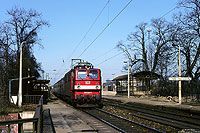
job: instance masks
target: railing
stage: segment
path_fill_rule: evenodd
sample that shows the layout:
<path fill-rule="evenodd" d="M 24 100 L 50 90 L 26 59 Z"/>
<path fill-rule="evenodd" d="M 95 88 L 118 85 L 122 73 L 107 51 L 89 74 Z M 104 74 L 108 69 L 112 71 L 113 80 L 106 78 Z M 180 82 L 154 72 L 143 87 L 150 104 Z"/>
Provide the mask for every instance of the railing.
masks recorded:
<path fill-rule="evenodd" d="M 23 103 L 26 104 L 38 104 L 39 101 L 41 97 L 41 95 L 24 95 L 23 98 L 24 99 Z M 43 100 L 44 100 L 44 99 L 43 98 Z"/>
<path fill-rule="evenodd" d="M 5 124 L 8 128 L 8 133 L 12 132 L 11 131 L 11 129 L 10 125 L 14 124 L 18 124 L 18 131 L 19 133 L 23 133 L 23 123 L 32 122 L 33 122 L 33 133 L 41 133 L 42 131 L 42 122 L 43 106 L 43 95 L 42 95 L 39 101 L 39 105 L 38 103 L 36 110 L 35 111 L 34 117 L 32 118 L 20 119 L 16 120 L 4 121 L 0 121 L 0 126 L 5 126 Z"/>

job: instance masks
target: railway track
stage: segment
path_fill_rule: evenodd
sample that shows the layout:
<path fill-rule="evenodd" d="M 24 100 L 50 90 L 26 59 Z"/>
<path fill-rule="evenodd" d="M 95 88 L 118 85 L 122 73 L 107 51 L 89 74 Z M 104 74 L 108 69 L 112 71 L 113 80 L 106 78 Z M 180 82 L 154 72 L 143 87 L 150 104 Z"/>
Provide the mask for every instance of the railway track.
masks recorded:
<path fill-rule="evenodd" d="M 180 114 L 164 111 L 154 109 L 150 108 L 143 107 L 136 105 L 134 105 L 126 104 L 114 101 L 104 100 L 104 102 L 105 104 L 117 107 L 128 110 L 128 114 L 126 115 L 132 115 L 130 116 L 136 117 L 147 120 L 152 121 L 165 125 L 173 127 L 179 129 L 195 129 L 199 131 L 200 131 L 200 118 L 199 116 L 195 116 Z"/>
<path fill-rule="evenodd" d="M 123 117 L 106 111 L 101 109 L 95 108 L 82 108 L 81 110 L 86 113 L 94 117 L 107 124 L 111 126 L 120 132 L 151 132 L 163 132 L 161 131 L 156 129 L 145 125 L 128 119 Z"/>

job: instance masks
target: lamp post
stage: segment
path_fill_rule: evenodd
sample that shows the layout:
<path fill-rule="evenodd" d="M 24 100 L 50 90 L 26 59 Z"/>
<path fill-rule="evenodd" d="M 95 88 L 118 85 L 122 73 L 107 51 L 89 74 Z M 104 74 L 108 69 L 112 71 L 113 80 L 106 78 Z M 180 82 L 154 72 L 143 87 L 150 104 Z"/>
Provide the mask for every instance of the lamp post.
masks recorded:
<path fill-rule="evenodd" d="M 179 77 L 181 77 L 181 61 L 180 48 L 180 44 L 179 46 Z M 183 103 L 181 101 L 181 80 L 179 80 L 179 104 Z"/>
<path fill-rule="evenodd" d="M 149 45 L 148 43 L 149 47 L 149 51 L 150 61 L 151 70 L 152 68 L 152 61 L 153 63 L 152 58 L 153 58 L 152 55 L 152 50 L 150 45 L 151 43 L 150 44 L 151 37 L 150 37 L 152 29 L 151 28 L 147 28 L 148 36 L 148 41 Z"/>
<path fill-rule="evenodd" d="M 125 61 L 123 62 L 128 64 L 128 99 L 130 96 L 130 79 L 129 72 L 130 74 L 129 69 L 129 61 Z"/>
<path fill-rule="evenodd" d="M 112 77 L 114 79 L 115 72 L 114 74 L 113 72 Z"/>
<path fill-rule="evenodd" d="M 26 41 L 23 41 L 20 46 L 20 69 L 19 82 L 19 86 L 18 99 L 18 106 L 21 107 L 22 105 L 22 48 L 24 43 L 26 43 Z"/>

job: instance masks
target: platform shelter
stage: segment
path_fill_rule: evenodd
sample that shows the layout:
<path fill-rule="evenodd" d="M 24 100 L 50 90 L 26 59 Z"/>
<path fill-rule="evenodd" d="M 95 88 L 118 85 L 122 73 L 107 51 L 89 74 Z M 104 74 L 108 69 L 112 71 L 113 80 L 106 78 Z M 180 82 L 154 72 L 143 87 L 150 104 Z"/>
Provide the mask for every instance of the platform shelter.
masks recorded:
<path fill-rule="evenodd" d="M 22 104 L 30 104 L 28 103 L 38 104 L 39 98 L 40 100 L 41 95 L 43 95 L 44 103 L 46 103 L 48 98 L 49 92 L 49 85 L 50 80 L 39 80 L 34 77 L 26 77 L 22 78 Z M 10 81 L 10 85 L 9 83 L 10 89 L 10 101 L 16 104 L 17 104 L 17 99 L 19 87 L 19 82 L 18 77 L 17 79 L 11 80 Z"/>
<path fill-rule="evenodd" d="M 156 80 L 161 78 L 162 77 L 158 74 L 153 72 L 147 71 L 140 71 L 142 72 L 132 73 L 130 75 L 130 94 L 133 95 L 137 94 L 141 95 L 149 93 L 152 88 L 153 82 Z M 127 94 L 128 86 L 128 75 L 124 75 L 114 78 L 113 80 L 116 84 L 116 88 L 117 94 Z"/>

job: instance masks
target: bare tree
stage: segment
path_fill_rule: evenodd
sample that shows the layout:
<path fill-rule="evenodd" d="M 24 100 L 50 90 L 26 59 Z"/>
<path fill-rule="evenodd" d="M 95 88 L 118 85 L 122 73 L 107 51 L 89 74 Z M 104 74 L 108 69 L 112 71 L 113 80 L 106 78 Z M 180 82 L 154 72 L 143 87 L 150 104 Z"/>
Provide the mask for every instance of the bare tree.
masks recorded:
<path fill-rule="evenodd" d="M 2 96 L 6 96 L 6 100 L 8 101 L 8 80 L 10 79 L 19 77 L 19 58 L 20 46 L 23 41 L 27 42 L 26 43 L 23 47 L 23 55 L 24 59 L 23 64 L 24 62 L 23 69 L 23 76 L 27 76 L 27 68 L 31 68 L 34 73 L 35 71 L 34 76 L 39 77 L 40 64 L 39 62 L 38 64 L 33 54 L 33 50 L 32 49 L 34 45 L 35 44 L 39 44 L 40 42 L 38 35 L 39 29 L 40 31 L 43 26 L 49 26 L 48 22 L 42 19 L 42 18 L 41 14 L 37 13 L 37 11 L 32 9 L 27 11 L 23 8 L 19 8 L 15 7 L 10 10 L 6 12 L 10 18 L 6 21 L 4 23 L 0 24 L 0 52 L 1 50 L 0 59 L 1 63 L 0 68 L 1 70 L 6 72 L 2 75 L 1 81 L 2 81 L 1 89 L 5 90 L 4 94 L 0 95 L 1 100 L 0 101 L 0 102 L 4 101 L 1 99 L 3 98 L 5 102 L 5 98 Z"/>
<path fill-rule="evenodd" d="M 44 26 L 48 26 L 49 25 L 48 22 L 41 19 L 41 14 L 37 13 L 36 11 L 32 9 L 28 11 L 27 11 L 23 8 L 16 8 L 16 7 L 8 11 L 7 12 L 10 17 L 11 17 L 10 20 L 6 21 L 6 23 L 11 29 L 12 33 L 12 37 L 11 39 L 17 47 L 16 48 L 17 53 L 19 53 L 20 45 L 23 41 L 30 42 L 29 44 L 39 43 L 39 40 L 37 32 Z M 31 46 L 33 45 L 28 45 Z"/>
<path fill-rule="evenodd" d="M 169 45 L 172 41 L 170 31 L 172 30 L 170 24 L 163 19 L 152 19 L 151 24 L 152 25 L 148 26 L 147 23 L 142 23 L 136 26 L 137 31 L 132 33 L 128 36 L 127 40 L 131 43 L 128 45 L 121 43 L 120 42 L 117 46 L 122 50 L 125 52 L 131 63 L 131 67 L 134 67 L 133 70 L 142 71 L 142 70 L 161 73 L 166 66 L 165 65 L 166 62 L 170 62 L 168 60 L 170 59 L 171 53 L 167 52 L 171 49 L 169 49 Z M 151 27 L 151 30 L 149 30 L 149 27 Z M 151 38 L 150 36 L 151 33 Z"/>
<path fill-rule="evenodd" d="M 177 45 L 175 47 L 177 48 L 179 44 L 181 47 L 181 52 L 183 57 L 182 61 L 183 67 L 184 68 L 183 71 L 185 76 L 189 76 L 193 78 L 194 79 L 198 79 L 200 76 L 200 56 L 199 58 L 200 52 L 200 4 L 199 0 L 181 0 L 183 1 L 179 2 L 179 6 L 183 8 L 185 12 L 181 12 L 174 16 L 176 24 L 178 30 L 178 32 L 174 33 L 174 36 L 178 41 Z"/>

